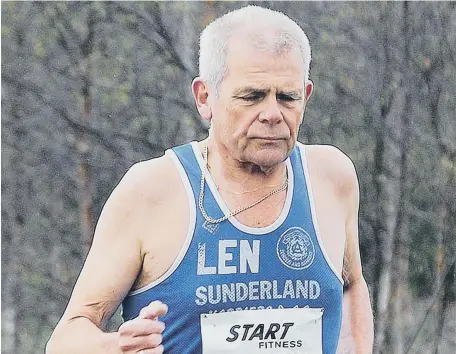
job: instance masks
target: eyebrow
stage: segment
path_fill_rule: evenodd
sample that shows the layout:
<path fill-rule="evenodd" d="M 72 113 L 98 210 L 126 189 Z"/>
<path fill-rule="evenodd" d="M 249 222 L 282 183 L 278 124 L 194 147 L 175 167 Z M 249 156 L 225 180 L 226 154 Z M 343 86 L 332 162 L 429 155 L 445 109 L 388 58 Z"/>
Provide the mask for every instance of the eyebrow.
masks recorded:
<path fill-rule="evenodd" d="M 233 96 L 240 96 L 251 93 L 256 92 L 266 93 L 270 90 L 260 88 L 250 87 L 244 87 L 236 89 L 233 93 Z"/>
<path fill-rule="evenodd" d="M 294 99 L 301 99 L 302 95 L 297 91 L 284 91 L 282 92 L 278 92 L 277 95 L 285 95 L 290 97 Z"/>
<path fill-rule="evenodd" d="M 244 87 L 237 89 L 233 92 L 233 96 L 240 96 L 252 93 L 262 93 L 266 94 L 271 90 L 269 89 L 257 88 L 246 86 L 248 87 Z M 302 95 L 298 92 L 300 91 L 296 91 L 290 90 L 292 91 L 279 91 L 275 94 L 278 95 L 287 95 L 294 98 L 300 98 L 301 96 Z"/>

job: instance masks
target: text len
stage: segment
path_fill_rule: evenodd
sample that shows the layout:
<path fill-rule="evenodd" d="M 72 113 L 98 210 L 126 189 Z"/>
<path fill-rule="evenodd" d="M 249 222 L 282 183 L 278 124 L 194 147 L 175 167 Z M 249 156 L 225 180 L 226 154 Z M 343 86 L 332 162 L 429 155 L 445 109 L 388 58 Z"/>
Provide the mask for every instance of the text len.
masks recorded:
<path fill-rule="evenodd" d="M 251 273 L 259 273 L 260 249 L 260 240 L 253 240 L 252 247 L 248 240 L 240 240 L 239 244 L 237 240 L 219 240 L 218 246 L 217 263 L 216 265 L 207 264 L 207 255 L 208 251 L 205 243 L 198 244 L 197 275 L 227 274 L 246 273 L 249 271 Z"/>

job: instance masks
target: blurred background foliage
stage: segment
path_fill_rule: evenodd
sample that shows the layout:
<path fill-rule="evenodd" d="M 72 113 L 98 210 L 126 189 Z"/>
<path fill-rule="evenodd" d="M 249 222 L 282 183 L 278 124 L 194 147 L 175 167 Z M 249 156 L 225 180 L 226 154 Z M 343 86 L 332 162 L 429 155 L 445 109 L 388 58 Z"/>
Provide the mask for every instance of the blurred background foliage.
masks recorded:
<path fill-rule="evenodd" d="M 168 147 L 206 137 L 208 127 L 199 118 L 190 91 L 191 80 L 197 75 L 198 35 L 204 26 L 219 15 L 249 2 L 1 2 L 2 93 L 2 354 L 43 352 L 46 341 L 63 312 L 90 245 L 95 224 L 104 202 L 127 169 L 135 162 L 160 156 Z M 376 333 L 375 353 L 453 353 L 456 346 L 455 266 L 456 244 L 456 2 L 255 2 L 283 12 L 300 24 L 310 38 L 313 54 L 311 75 L 315 88 L 299 137 L 304 143 L 335 144 L 351 157 L 357 168 L 361 187 L 360 240 L 364 272 L 369 285 L 374 308 Z M 109 329 L 114 330 L 120 323 L 118 313 L 110 322 Z"/>

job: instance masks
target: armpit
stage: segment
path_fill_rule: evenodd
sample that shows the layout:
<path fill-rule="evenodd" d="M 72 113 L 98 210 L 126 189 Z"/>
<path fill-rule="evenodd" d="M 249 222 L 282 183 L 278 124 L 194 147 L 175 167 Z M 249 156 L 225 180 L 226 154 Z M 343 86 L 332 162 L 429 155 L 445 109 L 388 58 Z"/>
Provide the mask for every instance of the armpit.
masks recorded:
<path fill-rule="evenodd" d="M 349 265 L 348 264 L 348 259 L 347 252 L 344 252 L 343 266 L 342 269 L 343 288 L 343 290 L 344 292 L 348 290 L 350 286 L 349 270 L 348 269 Z"/>

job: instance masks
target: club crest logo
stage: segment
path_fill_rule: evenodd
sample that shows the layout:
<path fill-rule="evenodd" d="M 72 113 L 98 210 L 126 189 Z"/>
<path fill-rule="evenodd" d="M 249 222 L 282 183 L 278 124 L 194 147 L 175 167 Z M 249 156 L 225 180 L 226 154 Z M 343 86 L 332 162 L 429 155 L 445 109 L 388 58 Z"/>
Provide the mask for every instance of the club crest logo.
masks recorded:
<path fill-rule="evenodd" d="M 283 264 L 289 268 L 297 270 L 301 270 L 309 267 L 313 263 L 315 255 L 315 248 L 311 238 L 306 231 L 298 227 L 294 227 L 285 231 L 280 237 L 277 244 L 277 253 L 278 257 Z"/>

